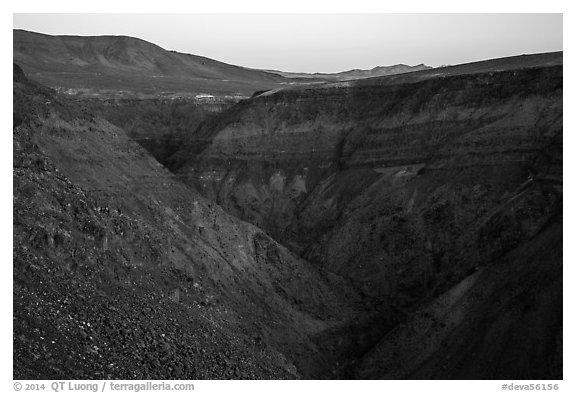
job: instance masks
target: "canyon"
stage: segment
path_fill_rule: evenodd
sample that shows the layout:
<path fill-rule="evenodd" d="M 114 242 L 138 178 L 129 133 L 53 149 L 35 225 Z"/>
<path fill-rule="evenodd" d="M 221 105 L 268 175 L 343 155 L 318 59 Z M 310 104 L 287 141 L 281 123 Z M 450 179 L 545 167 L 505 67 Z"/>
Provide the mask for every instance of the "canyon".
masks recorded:
<path fill-rule="evenodd" d="M 164 84 L 167 94 L 158 94 L 134 80 L 124 79 L 132 95 L 112 91 L 104 83 L 111 75 L 98 59 L 95 79 L 70 78 L 45 69 L 60 70 L 61 64 L 18 54 L 31 46 L 15 32 L 15 54 L 14 83 L 14 377 L 20 379 L 90 378 L 235 379 L 251 378 L 438 379 L 562 379 L 562 185 L 563 79 L 562 52 L 527 55 L 363 79 L 322 81 L 285 83 L 284 76 L 251 69 L 242 100 L 217 85 L 202 99 L 190 78 L 188 96 Z M 139 49 L 150 59 L 155 50 L 140 42 L 109 38 L 117 49 L 113 71 L 147 63 L 123 54 Z M 73 94 L 49 89 L 82 79 L 92 92 L 105 87 L 106 94 Z M 148 81 L 162 62 L 150 61 L 151 74 L 137 74 Z M 183 70 L 163 66 L 173 78 L 184 78 Z M 77 44 L 95 58 L 102 59 L 95 47 Z M 54 59 L 64 52 L 50 50 L 41 59 Z"/>

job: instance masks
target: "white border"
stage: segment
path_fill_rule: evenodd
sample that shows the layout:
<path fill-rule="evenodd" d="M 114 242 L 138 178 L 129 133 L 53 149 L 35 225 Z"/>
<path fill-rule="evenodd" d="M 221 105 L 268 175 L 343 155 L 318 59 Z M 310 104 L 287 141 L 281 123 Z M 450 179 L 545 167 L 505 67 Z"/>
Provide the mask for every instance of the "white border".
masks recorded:
<path fill-rule="evenodd" d="M 1 5 L 7 12 L 2 12 L 1 27 L 3 25 L 2 48 L 7 57 L 12 50 L 12 13 L 29 12 L 106 12 L 171 13 L 175 12 L 206 13 L 364 13 L 382 12 L 386 13 L 409 12 L 431 13 L 448 12 L 564 12 L 564 46 L 566 70 L 564 82 L 565 86 L 565 107 L 572 109 L 574 102 L 573 51 L 574 23 L 573 10 L 568 1 L 516 1 L 489 0 L 473 2 L 434 0 L 418 0 L 386 2 L 361 0 L 347 1 L 329 1 L 294 0 L 278 5 L 270 1 L 258 0 L 195 2 L 153 1 L 121 2 L 117 0 L 100 0 L 96 2 L 67 1 L 57 0 L 53 1 L 27 0 Z M 2 152 L 1 179 L 5 190 L 2 194 L 2 223 L 0 237 L 2 241 L 1 302 L 4 321 L 1 325 L 2 344 L 1 391 L 12 392 L 12 255 L 12 231 L 11 227 L 12 207 L 12 172 L 10 168 L 12 153 L 10 133 L 12 101 L 8 87 L 11 83 L 11 62 L 5 59 L 1 64 L 3 102 Z M 226 382 L 206 381 L 197 383 L 197 391 L 217 390 L 254 392 L 263 391 L 292 392 L 297 389 L 348 391 L 355 389 L 385 389 L 390 391 L 495 392 L 501 390 L 501 385 L 511 381 L 322 381 L 281 382 L 273 381 L 257 383 L 246 381 Z M 566 198 L 564 217 L 565 226 L 564 273 L 568 280 L 564 288 L 564 325 L 564 381 L 560 381 L 560 391 L 576 391 L 573 375 L 574 367 L 574 313 L 571 309 L 571 301 L 575 294 L 571 281 L 574 277 L 573 259 L 574 253 L 569 245 L 575 244 L 571 229 L 572 224 L 576 222 L 572 205 L 574 201 L 574 185 L 575 153 L 573 118 L 569 109 L 565 118 L 564 149 L 566 153 L 564 187 Z"/>

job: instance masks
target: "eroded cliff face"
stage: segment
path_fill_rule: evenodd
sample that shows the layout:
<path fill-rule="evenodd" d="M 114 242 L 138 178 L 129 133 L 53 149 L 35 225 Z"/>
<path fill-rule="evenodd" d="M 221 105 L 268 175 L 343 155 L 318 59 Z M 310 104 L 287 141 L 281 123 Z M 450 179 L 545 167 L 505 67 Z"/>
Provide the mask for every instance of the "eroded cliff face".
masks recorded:
<path fill-rule="evenodd" d="M 378 80 L 270 92 L 238 104 L 215 122 L 204 126 L 204 134 L 214 136 L 210 146 L 195 157 L 186 146 L 171 158 L 181 178 L 233 214 L 260 227 L 308 261 L 350 282 L 368 305 L 385 310 L 394 309 L 409 314 L 481 269 L 508 257 L 545 231 L 556 233 L 556 238 L 541 246 L 542 263 L 550 263 L 550 282 L 561 285 L 561 272 L 554 267 L 562 261 L 556 250 L 561 241 L 561 231 L 547 229 L 562 217 L 562 70 L 561 61 L 531 66 L 454 73 L 450 75 L 402 78 L 384 83 Z M 546 329 L 550 343 L 557 339 L 561 328 L 561 293 L 553 292 L 550 305 L 555 322 Z M 460 376 L 529 375 L 535 371 L 528 365 L 521 370 L 510 368 L 461 371 Z M 482 307 L 490 307 L 507 289 L 503 284 Z M 540 344 L 527 339 L 520 346 L 529 352 Z M 505 327 L 496 333 L 499 339 L 513 331 Z M 380 369 L 382 377 L 393 375 L 408 377 L 412 374 L 388 374 Z M 377 377 L 378 372 L 359 373 L 364 376 Z M 532 296 L 549 296 L 535 290 Z M 553 350 L 546 352 L 547 359 L 554 355 Z M 507 360 L 521 355 L 515 351 Z"/>

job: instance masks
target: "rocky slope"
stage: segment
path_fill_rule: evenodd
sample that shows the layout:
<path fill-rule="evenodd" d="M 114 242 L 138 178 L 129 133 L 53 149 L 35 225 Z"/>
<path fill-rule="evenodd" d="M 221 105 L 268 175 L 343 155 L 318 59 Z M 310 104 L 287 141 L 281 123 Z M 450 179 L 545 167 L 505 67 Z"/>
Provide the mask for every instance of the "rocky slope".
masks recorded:
<path fill-rule="evenodd" d="M 470 377 L 481 378 L 552 377 L 558 375 L 556 343 L 561 335 L 561 293 L 552 289 L 561 282 L 561 227 L 555 223 L 562 219 L 562 53 L 554 53 L 497 60 L 381 78 L 271 91 L 237 105 L 215 120 L 200 127 L 210 144 L 200 152 L 192 141 L 168 161 L 180 177 L 235 215 L 257 225 L 315 265 L 350 282 L 366 303 L 387 312 L 392 308 L 410 319 L 416 310 L 425 310 L 436 299 L 443 299 L 469 280 L 487 297 L 461 311 L 473 323 L 458 320 L 435 341 L 428 371 L 420 370 L 417 362 L 394 374 L 372 365 L 395 359 L 386 348 L 366 358 L 354 375 L 374 377 Z M 489 351 L 489 339 L 504 343 L 507 337 L 524 330 L 526 335 L 516 349 L 502 345 L 500 355 L 510 363 L 497 369 L 458 365 L 456 360 L 440 368 L 441 346 L 455 340 L 459 343 L 474 334 L 475 323 L 484 325 L 486 341 L 474 340 L 482 364 L 489 364 L 496 352 Z M 514 293 L 543 300 L 542 306 L 527 310 L 529 302 L 509 299 Z M 525 357 L 530 350 L 540 354 L 542 361 L 530 365 Z M 510 274 L 525 274 L 527 279 L 512 286 Z M 495 312 L 481 316 L 485 309 L 511 310 L 508 317 Z M 486 271 L 478 282 L 469 278 L 476 271 Z M 403 344 L 414 354 L 417 339 Z M 536 260 L 540 260 L 547 275 L 537 273 Z M 540 242 L 541 247 L 528 252 L 530 241 Z M 380 330 L 385 348 L 387 331 Z M 539 323 L 551 315 L 549 326 Z M 542 333 L 544 342 L 532 337 Z M 556 369 L 541 366 L 556 363 Z"/>
<path fill-rule="evenodd" d="M 314 338 L 323 331 L 347 325 L 359 315 L 370 316 L 354 305 L 356 297 L 341 281 L 337 287 L 316 269 L 281 246 L 256 227 L 232 217 L 178 180 L 121 130 L 60 95 L 27 80 L 18 66 L 14 66 L 14 252 L 14 379 L 120 378 L 124 379 L 293 378 L 331 375 L 331 354 L 322 351 Z"/>

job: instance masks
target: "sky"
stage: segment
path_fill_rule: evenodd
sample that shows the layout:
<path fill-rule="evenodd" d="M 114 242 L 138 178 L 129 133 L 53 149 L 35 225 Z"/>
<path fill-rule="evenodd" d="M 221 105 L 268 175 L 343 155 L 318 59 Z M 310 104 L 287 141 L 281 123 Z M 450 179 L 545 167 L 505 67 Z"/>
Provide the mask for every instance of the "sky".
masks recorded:
<path fill-rule="evenodd" d="M 167 49 L 204 56 L 229 63 L 254 68 L 301 72 L 336 72 L 357 68 L 364 69 L 401 63 L 410 65 L 423 64 L 434 66 L 460 63 L 506 56 L 562 50 L 562 14 L 268 14 L 14 14 L 13 27 L 53 35 L 126 35 L 143 39 Z"/>

